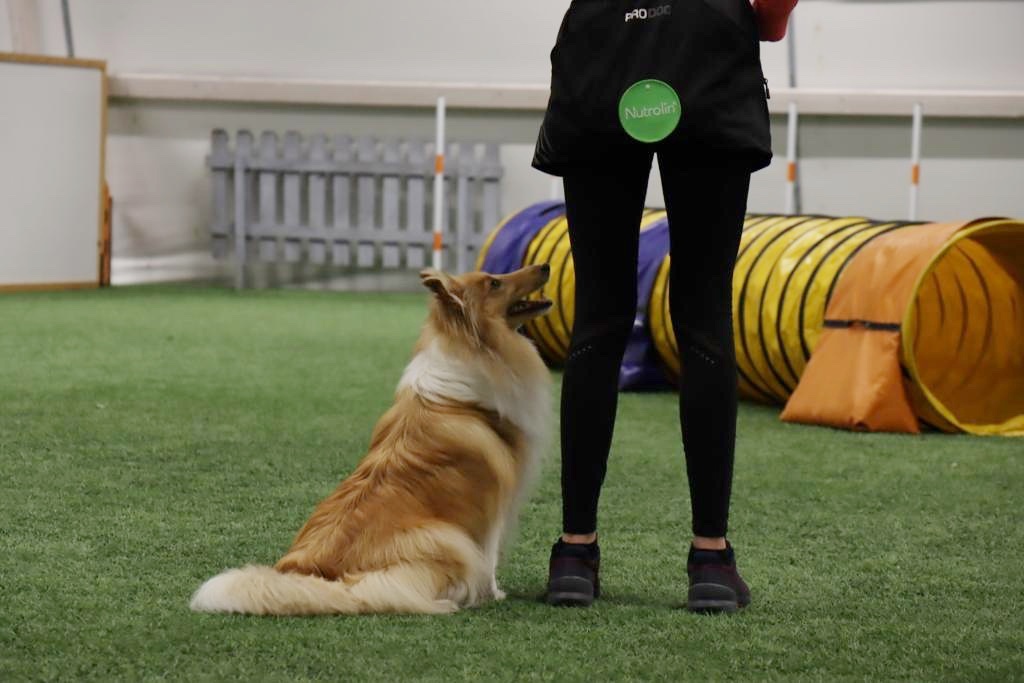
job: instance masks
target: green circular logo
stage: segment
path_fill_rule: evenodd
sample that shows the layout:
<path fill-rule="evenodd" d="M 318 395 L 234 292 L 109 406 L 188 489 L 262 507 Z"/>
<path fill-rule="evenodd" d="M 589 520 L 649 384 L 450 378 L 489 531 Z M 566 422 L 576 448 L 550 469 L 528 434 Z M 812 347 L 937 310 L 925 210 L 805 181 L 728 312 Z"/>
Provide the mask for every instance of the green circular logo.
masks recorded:
<path fill-rule="evenodd" d="M 663 81 L 652 79 L 646 79 L 638 82 L 629 87 L 621 97 L 619 105 L 619 115 L 621 124 L 626 132 L 634 139 L 647 143 L 659 142 L 669 136 L 677 127 L 681 118 L 681 102 L 673 88 Z"/>

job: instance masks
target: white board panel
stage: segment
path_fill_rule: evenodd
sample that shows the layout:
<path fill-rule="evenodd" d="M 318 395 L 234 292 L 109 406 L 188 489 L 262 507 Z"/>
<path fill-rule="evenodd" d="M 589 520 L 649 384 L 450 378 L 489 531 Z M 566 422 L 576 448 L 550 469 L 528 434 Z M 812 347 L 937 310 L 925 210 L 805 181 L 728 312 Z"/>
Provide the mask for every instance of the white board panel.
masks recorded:
<path fill-rule="evenodd" d="M 105 108 L 104 72 L 102 63 L 51 59 L 32 62 L 9 55 L 0 55 L 0 90 L 3 100 L 0 110 L 0 284 L 1 288 L 99 284 L 100 274 L 101 198 Z"/>

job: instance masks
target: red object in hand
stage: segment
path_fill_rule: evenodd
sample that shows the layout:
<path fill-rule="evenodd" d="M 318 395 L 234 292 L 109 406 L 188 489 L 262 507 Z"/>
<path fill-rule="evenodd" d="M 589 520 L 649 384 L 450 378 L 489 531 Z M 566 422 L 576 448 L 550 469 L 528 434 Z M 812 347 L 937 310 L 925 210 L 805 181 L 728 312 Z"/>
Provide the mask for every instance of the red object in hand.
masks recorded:
<path fill-rule="evenodd" d="M 752 4 L 756 14 L 759 32 L 761 40 L 773 42 L 781 40 L 785 35 L 789 16 L 799 0 L 753 0 Z"/>

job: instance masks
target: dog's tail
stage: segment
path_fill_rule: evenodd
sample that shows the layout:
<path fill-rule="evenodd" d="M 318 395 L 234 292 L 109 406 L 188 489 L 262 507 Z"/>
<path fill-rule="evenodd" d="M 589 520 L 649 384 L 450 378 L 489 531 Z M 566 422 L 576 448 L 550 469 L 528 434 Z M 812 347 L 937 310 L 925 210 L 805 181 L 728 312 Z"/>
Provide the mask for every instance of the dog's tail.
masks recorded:
<path fill-rule="evenodd" d="M 242 568 L 228 570 L 206 581 L 193 595 L 190 606 L 193 611 L 266 615 L 299 615 L 360 613 L 366 609 L 359 599 L 353 595 L 350 586 L 341 581 L 330 581 L 317 577 L 294 573 L 282 573 L 270 567 L 250 565 Z"/>
<path fill-rule="evenodd" d="M 449 525 L 438 524 L 420 528 L 394 541 L 401 546 L 405 561 L 346 580 L 330 580 L 293 572 L 282 572 L 270 567 L 253 565 L 226 571 L 206 581 L 193 595 L 190 605 L 193 611 L 269 615 L 297 615 L 379 613 L 440 614 L 455 612 L 462 605 L 476 604 L 488 594 L 492 569 L 480 549 L 466 533 Z"/>
<path fill-rule="evenodd" d="M 446 614 L 458 611 L 460 604 L 475 604 L 482 596 L 485 584 L 481 582 L 450 581 L 443 569 L 427 562 L 399 565 L 363 574 L 353 583 L 276 570 L 265 566 L 251 566 L 226 571 L 206 581 L 193 595 L 190 606 L 193 611 L 206 612 L 288 616 L 331 614 L 389 613 L 414 614 Z M 443 584 L 450 588 L 442 591 Z"/>

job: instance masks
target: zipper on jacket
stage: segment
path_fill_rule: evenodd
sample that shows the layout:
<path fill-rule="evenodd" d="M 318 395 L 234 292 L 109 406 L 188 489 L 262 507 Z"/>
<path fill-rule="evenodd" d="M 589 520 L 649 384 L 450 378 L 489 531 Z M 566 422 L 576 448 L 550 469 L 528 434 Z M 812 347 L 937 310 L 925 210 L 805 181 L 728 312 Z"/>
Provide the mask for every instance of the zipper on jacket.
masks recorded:
<path fill-rule="evenodd" d="M 768 80 L 766 77 L 763 77 L 763 85 L 766 99 L 771 99 L 771 97 Z"/>

